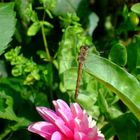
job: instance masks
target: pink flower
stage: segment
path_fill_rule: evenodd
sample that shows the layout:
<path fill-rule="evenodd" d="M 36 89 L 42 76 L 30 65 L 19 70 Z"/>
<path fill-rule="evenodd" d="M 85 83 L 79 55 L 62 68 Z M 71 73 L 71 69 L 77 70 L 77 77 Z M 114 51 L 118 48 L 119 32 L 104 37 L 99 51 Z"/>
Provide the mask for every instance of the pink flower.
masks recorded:
<path fill-rule="evenodd" d="M 55 108 L 55 112 L 45 107 L 37 107 L 37 110 L 41 116 L 42 116 L 45 121 L 44 121 L 33 123 L 28 127 L 28 130 L 34 133 L 38 134 L 44 138 L 48 140 L 105 140 L 104 136 L 101 133 L 98 129 L 96 125 L 96 122 L 89 117 L 88 116 L 85 111 L 82 110 L 80 106 L 76 103 L 74 103 L 70 104 L 70 108 L 63 100 L 62 100 L 53 101 L 53 103 Z"/>

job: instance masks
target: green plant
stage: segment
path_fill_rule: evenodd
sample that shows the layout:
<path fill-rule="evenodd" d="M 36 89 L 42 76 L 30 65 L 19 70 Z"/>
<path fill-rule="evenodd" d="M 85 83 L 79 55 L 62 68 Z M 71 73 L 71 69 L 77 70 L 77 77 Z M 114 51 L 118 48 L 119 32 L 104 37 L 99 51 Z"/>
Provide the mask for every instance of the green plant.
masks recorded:
<path fill-rule="evenodd" d="M 36 135 L 31 135 L 27 130 L 28 125 L 32 122 L 40 119 L 35 110 L 35 106 L 46 106 L 52 108 L 51 101 L 59 98 L 69 102 L 74 102 L 74 91 L 76 86 L 77 70 L 78 63 L 77 60 L 79 51 L 81 46 L 85 45 L 89 46 L 88 54 L 84 63 L 78 98 L 77 101 L 97 122 L 105 136 L 106 140 L 111 140 L 115 139 L 124 140 L 135 140 L 139 139 L 140 133 L 140 125 L 139 121 L 140 117 L 140 82 L 139 84 L 140 76 L 140 34 L 139 36 L 140 28 L 139 23 L 140 7 L 139 3 L 126 3 L 117 1 L 114 3 L 109 2 L 109 0 L 103 1 L 100 0 L 95 2 L 83 0 L 76 1 L 64 0 L 14 0 L 6 3 L 4 0 L 0 4 L 0 78 L 0 140 L 17 140 L 21 138 L 26 140 L 35 139 Z"/>

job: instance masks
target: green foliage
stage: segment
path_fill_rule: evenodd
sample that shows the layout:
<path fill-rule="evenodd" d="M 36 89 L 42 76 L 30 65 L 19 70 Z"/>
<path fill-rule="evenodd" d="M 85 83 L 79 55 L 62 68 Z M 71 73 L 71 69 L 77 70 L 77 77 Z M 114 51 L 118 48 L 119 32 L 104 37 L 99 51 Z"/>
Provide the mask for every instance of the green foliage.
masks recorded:
<path fill-rule="evenodd" d="M 132 11 L 140 15 L 140 3 L 135 3 L 137 4 L 134 4 L 131 8 Z"/>
<path fill-rule="evenodd" d="M 140 36 L 138 35 L 134 36 L 134 37 L 131 43 L 130 42 L 127 49 L 128 53 L 128 67 L 130 71 L 136 71 L 134 70 L 139 69 L 140 65 Z"/>
<path fill-rule="evenodd" d="M 128 21 L 132 24 L 130 25 L 135 26 L 139 24 L 139 19 L 137 15 L 138 14 L 136 14 L 132 12 L 130 12 L 128 16 L 129 16 L 129 20 Z"/>
<path fill-rule="evenodd" d="M 137 117 L 139 120 L 140 118 L 140 104 L 139 99 L 140 101 L 139 91 L 140 93 L 139 89 L 140 85 L 136 78 L 114 64 L 105 59 L 100 57 L 93 54 L 89 54 L 86 59 L 85 66 L 85 70 L 89 73 L 94 76 L 100 81 L 104 83 L 108 88 L 118 95 L 118 96 L 128 107 Z M 118 83 L 117 81 L 123 81 Z M 132 91 L 133 93 L 132 95 Z"/>
<path fill-rule="evenodd" d="M 126 48 L 123 44 L 119 43 L 117 43 L 114 45 L 113 46 L 110 51 L 109 55 L 109 59 L 119 65 L 124 66 L 126 65 L 127 61 L 127 52 Z"/>
<path fill-rule="evenodd" d="M 5 3 L 0 3 L 0 20 L 1 18 L 0 23 L 0 43 L 1 41 L 0 46 L 0 54 L 1 54 L 6 50 L 4 49 L 8 48 L 8 45 L 11 40 L 11 38 L 13 35 L 15 31 L 15 26 L 16 22 L 15 13 L 13 9 L 14 7 L 14 3 L 10 3 L 4 4 Z"/>
<path fill-rule="evenodd" d="M 36 106 L 44 106 L 51 108 L 52 106 L 51 101 L 60 98 L 70 102 L 75 102 L 74 93 L 76 85 L 78 60 L 77 59 L 81 46 L 86 45 L 90 48 L 84 62 L 82 75 L 81 76 L 80 87 L 77 101 L 97 122 L 105 136 L 106 140 L 111 140 L 115 139 L 124 140 L 135 140 L 139 139 L 140 133 L 140 82 L 140 34 L 139 36 L 140 28 L 139 18 L 140 12 L 139 3 L 116 1 L 112 3 L 108 0 L 104 1 L 70 0 L 14 0 L 7 2 L 0 3 L 0 60 L 0 123 L 1 127 L 0 132 L 0 140 L 17 140 L 21 138 L 27 140 L 36 139 L 36 135 L 31 135 L 27 130 L 28 125 L 32 122 L 39 121 L 40 118 L 35 109 Z"/>
<path fill-rule="evenodd" d="M 20 75 L 26 76 L 26 79 L 24 80 L 24 84 L 30 85 L 31 83 L 32 85 L 35 80 L 39 80 L 40 78 L 38 66 L 36 63 L 31 60 L 29 60 L 26 58 L 21 54 L 19 54 L 20 52 L 21 47 L 16 47 L 15 49 L 11 49 L 9 52 L 5 53 L 5 57 L 9 62 L 10 60 L 11 65 L 13 65 L 14 66 L 12 70 L 13 77 L 14 76 L 22 76 Z M 41 71 L 41 68 L 40 69 Z"/>

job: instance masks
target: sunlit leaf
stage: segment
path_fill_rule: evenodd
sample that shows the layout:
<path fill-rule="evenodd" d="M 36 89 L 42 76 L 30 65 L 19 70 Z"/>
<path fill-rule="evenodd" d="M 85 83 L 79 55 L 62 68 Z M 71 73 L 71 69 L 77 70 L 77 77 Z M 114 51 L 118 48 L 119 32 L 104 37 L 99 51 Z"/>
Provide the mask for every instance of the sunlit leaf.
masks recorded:
<path fill-rule="evenodd" d="M 15 31 L 16 20 L 15 16 L 14 7 L 14 3 L 0 3 L 0 55 L 4 52 L 7 47 L 8 49 L 8 45 L 9 43 L 12 39 L 12 37 Z"/>
<path fill-rule="evenodd" d="M 85 64 L 85 66 L 84 70 L 88 72 L 90 74 L 97 78 L 100 82 L 104 83 L 106 87 L 108 87 L 111 91 L 115 92 L 118 96 L 128 107 L 136 116 L 139 120 L 140 118 L 140 93 L 140 84 L 135 77 L 128 73 L 124 70 L 115 64 L 111 62 L 110 62 L 106 59 L 94 54 L 89 54 L 86 59 Z"/>
<path fill-rule="evenodd" d="M 132 11 L 140 15 L 140 3 L 135 3 L 131 8 Z"/>
<path fill-rule="evenodd" d="M 28 36 L 32 36 L 36 35 L 40 28 L 40 23 L 38 22 L 34 22 L 28 29 L 27 34 Z"/>

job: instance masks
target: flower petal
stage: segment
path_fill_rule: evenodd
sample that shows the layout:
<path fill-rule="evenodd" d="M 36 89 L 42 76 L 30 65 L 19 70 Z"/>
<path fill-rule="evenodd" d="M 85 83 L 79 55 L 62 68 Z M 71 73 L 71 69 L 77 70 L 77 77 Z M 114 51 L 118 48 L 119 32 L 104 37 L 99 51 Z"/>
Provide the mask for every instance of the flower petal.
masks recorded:
<path fill-rule="evenodd" d="M 35 123 L 32 123 L 30 126 L 29 124 L 28 131 L 30 131 L 34 133 L 38 134 L 44 138 L 49 139 L 50 139 L 51 135 L 57 130 L 58 130 L 57 127 L 50 123 L 46 122 L 39 122 Z"/>
<path fill-rule="evenodd" d="M 72 103 L 74 104 L 70 104 L 70 106 L 72 113 L 74 117 L 74 118 L 80 115 L 81 114 L 83 114 L 83 110 L 81 108 L 77 103 Z"/>
<path fill-rule="evenodd" d="M 54 106 L 57 114 L 58 115 L 62 118 L 68 127 L 72 129 L 74 128 L 74 122 L 73 115 L 70 108 L 65 102 L 61 100 L 56 100 L 58 101 L 53 101 Z"/>
<path fill-rule="evenodd" d="M 45 107 L 38 107 L 36 108 L 39 113 L 47 122 L 39 122 L 31 124 L 28 128 L 29 131 L 36 133 L 40 135 L 44 138 L 48 140 L 105 140 L 104 136 L 101 133 L 97 128 L 96 123 L 96 122 L 92 120 L 92 117 L 88 117 L 87 113 L 76 103 L 72 103 L 70 106 L 70 107 L 62 100 L 55 100 L 57 101 L 53 101 L 53 102 L 55 109 L 56 112 L 52 111 L 52 110 Z"/>
<path fill-rule="evenodd" d="M 101 131 L 98 130 L 98 137 L 97 135 L 98 139 L 96 140 L 105 140 L 105 138 L 103 134 L 102 135 Z"/>
<path fill-rule="evenodd" d="M 44 120 L 49 121 L 54 124 L 55 124 L 55 121 L 58 120 L 59 120 L 59 123 L 61 120 L 61 123 L 65 123 L 64 122 L 61 117 L 60 117 L 53 111 L 45 107 L 38 107 L 36 108 L 39 113 L 43 118 Z"/>
<path fill-rule="evenodd" d="M 76 132 L 74 136 L 74 140 L 86 140 L 85 137 L 86 139 L 86 135 L 85 134 L 80 132 Z"/>
<path fill-rule="evenodd" d="M 75 126 L 79 131 L 87 133 L 86 132 L 88 131 L 89 127 L 88 121 L 86 117 L 86 116 L 83 115 L 82 118 L 80 115 L 80 118 L 78 117 L 75 118 Z"/>
<path fill-rule="evenodd" d="M 56 125 L 63 134 L 68 137 L 71 138 L 73 137 L 73 133 L 71 129 L 68 128 L 65 124 L 61 124 L 61 121 L 60 123 L 58 119 L 55 123 Z"/>
<path fill-rule="evenodd" d="M 89 140 L 91 140 L 95 139 L 96 140 L 97 136 L 98 138 L 97 128 L 95 127 L 93 128 L 89 128 L 88 133 L 87 131 L 87 136 Z"/>
<path fill-rule="evenodd" d="M 69 120 L 73 119 L 73 115 L 70 108 L 65 102 L 61 100 L 56 100 L 58 101 L 53 101 L 54 106 L 57 114 L 58 114 L 62 115 L 63 118 L 63 115 L 61 113 L 62 111 L 64 115 L 64 118 L 67 118 L 65 116 L 67 116 L 68 121 Z"/>
<path fill-rule="evenodd" d="M 53 101 L 53 103 L 55 107 L 56 110 L 56 112 L 58 108 L 64 111 L 66 110 L 67 111 L 71 111 L 69 105 L 68 107 L 67 103 L 62 100 L 58 99 L 57 101 Z"/>
<path fill-rule="evenodd" d="M 59 132 L 57 131 L 55 132 L 54 132 L 51 138 L 51 140 L 67 140 L 65 136 Z"/>
<path fill-rule="evenodd" d="M 59 115 L 64 121 L 67 126 L 71 129 L 73 129 L 75 126 L 74 119 L 72 115 L 73 114 L 71 114 L 68 112 L 64 112 L 60 110 L 58 110 Z"/>
<path fill-rule="evenodd" d="M 73 132 L 69 129 L 71 128 L 68 128 L 62 118 L 56 114 L 56 113 L 51 110 L 44 107 L 37 107 L 38 112 L 39 112 L 44 119 L 51 122 L 53 124 L 59 129 L 61 129 L 59 130 L 63 132 L 62 133 L 69 136 L 70 137 L 74 136 L 73 135 Z"/>

